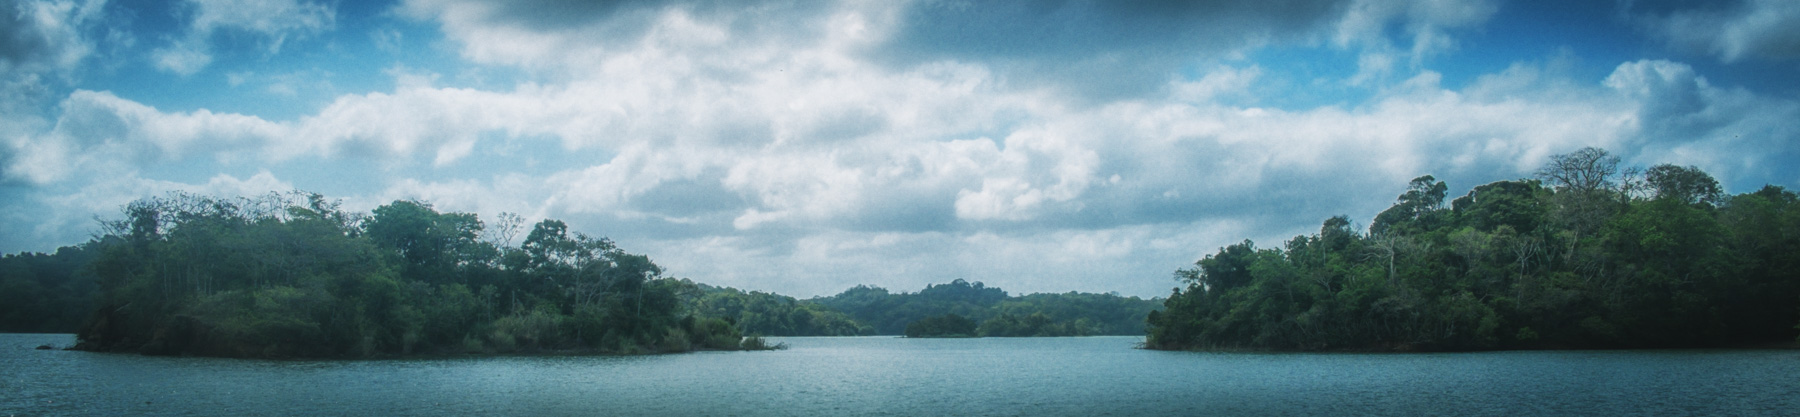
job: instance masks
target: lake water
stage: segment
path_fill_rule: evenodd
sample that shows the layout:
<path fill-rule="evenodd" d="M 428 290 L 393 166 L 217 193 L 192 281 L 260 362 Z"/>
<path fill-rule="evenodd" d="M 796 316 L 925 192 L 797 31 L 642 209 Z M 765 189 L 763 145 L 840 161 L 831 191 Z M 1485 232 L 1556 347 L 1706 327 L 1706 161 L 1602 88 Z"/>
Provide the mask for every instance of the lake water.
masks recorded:
<path fill-rule="evenodd" d="M 1133 349 L 1140 337 L 921 339 L 885 337 L 823 338 L 776 338 L 792 348 L 769 352 L 721 352 L 625 357 L 544 356 L 347 361 L 284 361 L 161 357 L 31 349 L 40 344 L 72 345 L 71 335 L 0 334 L 0 415 L 533 415 L 801 415 L 1497 415 L 1800 415 L 1800 350 L 1654 351 L 1534 351 L 1432 354 L 1272 354 L 1164 352 Z"/>

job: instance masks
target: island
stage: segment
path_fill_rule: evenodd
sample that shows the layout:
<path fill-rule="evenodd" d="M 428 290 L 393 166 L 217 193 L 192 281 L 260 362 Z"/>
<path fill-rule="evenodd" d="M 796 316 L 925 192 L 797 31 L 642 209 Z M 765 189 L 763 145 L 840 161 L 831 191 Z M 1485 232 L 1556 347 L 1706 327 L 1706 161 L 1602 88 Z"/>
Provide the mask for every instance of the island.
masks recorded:
<path fill-rule="evenodd" d="M 663 270 L 646 256 L 625 252 L 608 239 L 570 231 L 562 221 L 547 219 L 530 226 L 519 246 L 508 244 L 524 228 L 517 216 L 504 215 L 490 226 L 473 214 L 438 212 L 429 203 L 399 200 L 365 214 L 342 211 L 337 202 L 307 193 L 272 194 L 258 198 L 225 198 L 177 193 L 130 203 L 83 251 L 94 252 L 87 268 L 98 286 L 94 312 L 78 330 L 77 350 L 155 354 L 274 358 L 349 358 L 423 354 L 562 353 L 644 353 L 773 348 L 759 337 L 745 337 L 731 319 L 694 313 L 684 307 L 683 297 L 699 290 L 692 281 L 661 276 Z"/>

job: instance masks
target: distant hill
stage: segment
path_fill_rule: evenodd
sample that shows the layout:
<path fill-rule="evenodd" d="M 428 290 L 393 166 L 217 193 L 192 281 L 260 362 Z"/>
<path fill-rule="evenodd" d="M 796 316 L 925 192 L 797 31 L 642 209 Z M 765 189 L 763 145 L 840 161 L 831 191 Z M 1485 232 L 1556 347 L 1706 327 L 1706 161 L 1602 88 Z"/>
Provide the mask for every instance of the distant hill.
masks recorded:
<path fill-rule="evenodd" d="M 893 293 L 881 287 L 857 286 L 833 296 L 813 298 L 805 301 L 846 313 L 859 322 L 867 324 L 879 335 L 903 335 L 908 325 L 930 317 L 953 314 L 979 323 L 978 333 L 983 336 L 1072 336 L 1095 335 L 1143 335 L 1146 316 L 1161 306 L 1161 298 L 1145 299 L 1115 295 L 1072 292 L 1057 294 L 1042 293 L 1011 297 L 1002 289 L 958 279 L 948 283 L 930 285 L 916 293 Z"/>

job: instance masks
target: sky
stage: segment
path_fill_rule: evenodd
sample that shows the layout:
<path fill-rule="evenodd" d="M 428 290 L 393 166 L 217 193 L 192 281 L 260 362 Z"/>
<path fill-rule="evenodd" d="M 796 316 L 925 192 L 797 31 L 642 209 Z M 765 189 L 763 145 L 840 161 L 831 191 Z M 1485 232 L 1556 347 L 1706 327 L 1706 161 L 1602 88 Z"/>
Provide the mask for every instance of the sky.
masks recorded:
<path fill-rule="evenodd" d="M 1550 156 L 1590 146 L 1608 149 L 1630 166 L 1693 165 L 1713 175 L 1733 194 L 1772 184 L 1800 190 L 1800 2 L 1788 0 L 1704 1 L 1505 1 L 1471 0 L 970 1 L 186 0 L 180 1 L 0 0 L 0 252 L 45 251 L 85 241 L 127 202 L 177 191 L 232 197 L 298 189 L 323 194 L 361 212 L 400 199 L 425 200 L 441 211 L 556 219 L 654 259 L 670 277 L 807 298 L 867 284 L 904 292 L 960 278 L 1021 293 L 1078 291 L 1164 297 L 1178 284 L 1171 272 L 1244 238 L 1272 248 L 1341 214 L 1364 226 L 1421 174 L 1447 181 L 1452 197 L 1489 182 L 1530 177 Z"/>

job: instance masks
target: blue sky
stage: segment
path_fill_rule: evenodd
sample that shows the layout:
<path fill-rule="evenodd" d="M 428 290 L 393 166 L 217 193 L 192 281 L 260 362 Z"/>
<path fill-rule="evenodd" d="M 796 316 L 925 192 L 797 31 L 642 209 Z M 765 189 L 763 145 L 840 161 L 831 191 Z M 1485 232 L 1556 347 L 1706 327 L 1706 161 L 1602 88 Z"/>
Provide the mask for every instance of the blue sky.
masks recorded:
<path fill-rule="evenodd" d="M 1169 273 L 1220 247 L 1247 238 L 1272 247 L 1341 213 L 1365 224 L 1417 175 L 1434 174 L 1459 194 L 1486 182 L 1527 177 L 1549 157 L 1586 146 L 1604 147 L 1638 167 L 1664 163 L 1699 166 L 1739 193 L 1771 184 L 1800 189 L 1800 3 L 1782 0 L 1704 2 L 1408 1 L 587 1 L 414 0 L 363 2 L 291 0 L 139 2 L 0 0 L 0 252 L 45 251 L 87 240 L 96 223 L 133 199 L 177 191 L 239 196 L 300 189 L 340 199 L 361 211 L 398 199 L 422 199 L 442 210 L 558 219 L 652 257 L 679 278 L 808 297 L 867 283 L 904 291 L 963 277 L 1019 293 L 1084 291 L 1160 297 L 1177 284 Z"/>

